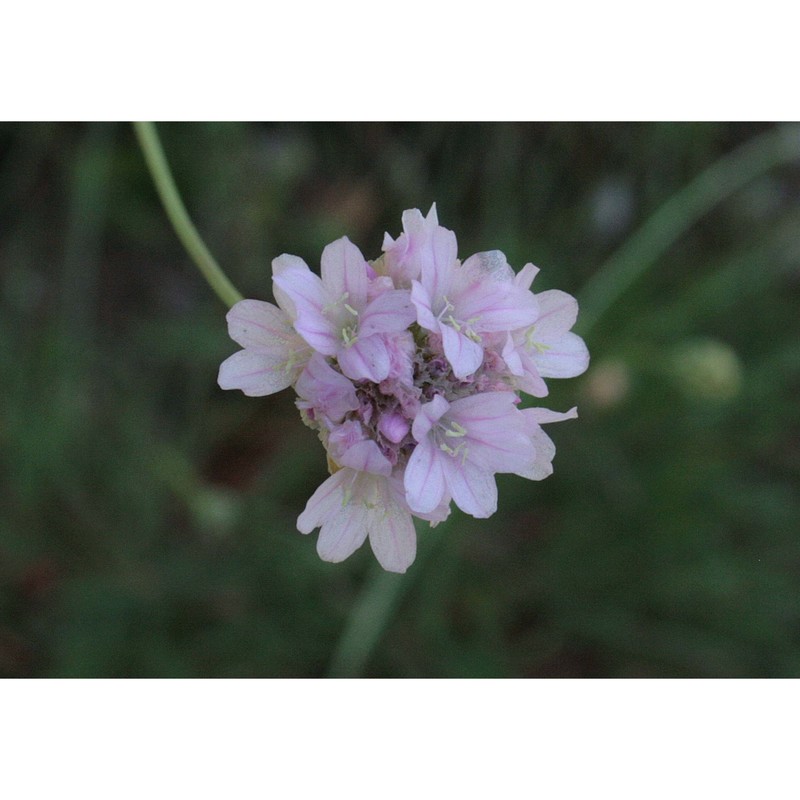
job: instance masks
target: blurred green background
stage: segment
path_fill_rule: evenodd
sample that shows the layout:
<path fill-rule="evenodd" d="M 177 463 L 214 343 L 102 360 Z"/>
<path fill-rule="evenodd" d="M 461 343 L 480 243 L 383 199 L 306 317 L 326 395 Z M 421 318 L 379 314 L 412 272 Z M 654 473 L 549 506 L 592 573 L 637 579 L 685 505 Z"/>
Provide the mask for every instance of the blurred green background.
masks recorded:
<path fill-rule="evenodd" d="M 379 575 L 367 545 L 343 565 L 324 564 L 293 525 L 312 490 L 326 477 L 325 454 L 294 408 L 291 392 L 260 399 L 218 389 L 218 364 L 238 348 L 226 337 L 225 310 L 183 252 L 158 201 L 130 125 L 2 124 L 0 138 L 0 676 L 319 676 L 330 674 L 442 677 L 799 676 L 800 666 L 800 140 L 794 128 L 752 124 L 161 124 L 159 131 L 190 214 L 222 266 L 245 297 L 271 299 L 271 259 L 283 252 L 298 254 L 316 269 L 323 245 L 346 233 L 370 259 L 379 255 L 383 230 L 397 236 L 402 210 L 437 203 L 441 223 L 457 232 L 460 255 L 501 248 L 516 268 L 531 260 L 541 268 L 535 289 L 560 288 L 580 297 L 592 363 L 585 376 L 552 384 L 545 406 L 564 411 L 577 403 L 581 419 L 548 428 L 557 446 L 554 475 L 539 484 L 501 475 L 499 512 L 490 521 L 474 521 L 457 511 L 446 525 L 423 532 L 419 558 L 404 577 Z"/>

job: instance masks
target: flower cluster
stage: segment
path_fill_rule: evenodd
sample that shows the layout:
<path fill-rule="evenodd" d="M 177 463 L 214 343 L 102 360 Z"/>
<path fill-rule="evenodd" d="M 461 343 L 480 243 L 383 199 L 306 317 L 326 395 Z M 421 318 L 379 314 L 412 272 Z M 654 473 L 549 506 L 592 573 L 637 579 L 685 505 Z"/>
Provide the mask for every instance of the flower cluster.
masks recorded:
<path fill-rule="evenodd" d="M 538 481 L 551 473 L 555 447 L 540 425 L 577 416 L 575 408 L 563 414 L 540 408 L 518 408 L 520 391 L 541 398 L 548 392 L 544 379 L 576 376 L 587 368 L 589 355 L 582 339 L 570 331 L 577 317 L 577 301 L 557 289 L 535 294 L 529 289 L 538 270 L 530 263 L 516 275 L 500 251 L 483 252 L 459 262 L 455 234 L 438 224 L 435 204 L 425 218 L 416 208 L 403 213 L 403 231 L 395 241 L 386 233 L 381 257 L 370 263 L 346 236 L 324 248 L 319 277 L 299 257 L 283 255 L 273 261 L 273 291 L 277 306 L 257 300 L 242 300 L 227 315 L 230 337 L 244 348 L 221 364 L 218 385 L 256 397 L 293 386 L 303 421 L 318 434 L 328 454 L 330 477 L 315 491 L 297 522 L 302 534 L 320 528 L 317 549 L 324 561 L 342 562 L 368 539 L 376 557 L 385 570 L 403 573 L 416 557 L 416 539 L 412 516 L 437 524 L 449 515 L 451 500 L 468 515 L 489 518 L 497 509 L 496 473 L 512 473 Z"/>

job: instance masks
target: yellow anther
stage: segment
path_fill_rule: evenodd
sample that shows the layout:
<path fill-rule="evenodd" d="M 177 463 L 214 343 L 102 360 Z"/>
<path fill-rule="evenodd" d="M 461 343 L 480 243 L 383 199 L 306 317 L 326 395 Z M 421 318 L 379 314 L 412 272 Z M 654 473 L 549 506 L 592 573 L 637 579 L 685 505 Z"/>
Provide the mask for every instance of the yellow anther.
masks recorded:
<path fill-rule="evenodd" d="M 474 331 L 469 327 L 465 332 L 465 336 L 472 341 L 480 345 L 482 341 L 480 336 Z"/>
<path fill-rule="evenodd" d="M 344 308 L 353 315 L 357 317 L 358 315 L 358 311 L 356 310 L 348 304 L 344 302 Z"/>
<path fill-rule="evenodd" d="M 457 422 L 451 420 L 451 428 L 445 431 L 445 436 L 452 437 L 462 437 L 467 434 L 467 430 Z"/>
<path fill-rule="evenodd" d="M 343 341 L 346 347 L 350 347 L 355 344 L 358 339 L 355 328 L 343 328 L 341 332 Z"/>

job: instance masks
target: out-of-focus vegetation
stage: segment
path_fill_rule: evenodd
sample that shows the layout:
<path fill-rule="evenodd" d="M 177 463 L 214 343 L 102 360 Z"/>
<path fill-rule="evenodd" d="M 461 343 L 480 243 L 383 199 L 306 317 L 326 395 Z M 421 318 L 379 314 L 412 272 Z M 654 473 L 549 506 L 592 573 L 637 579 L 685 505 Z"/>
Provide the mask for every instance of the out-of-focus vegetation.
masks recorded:
<path fill-rule="evenodd" d="M 298 418 L 290 392 L 256 400 L 216 387 L 218 364 L 237 347 L 226 337 L 225 310 L 184 254 L 160 206 L 131 129 L 124 125 L 3 125 L 0 135 L 0 676 L 319 676 L 327 673 L 339 640 L 375 569 L 368 545 L 341 566 L 323 563 L 293 523 L 325 473 L 324 451 Z M 447 526 L 426 532 L 423 553 L 408 573 L 363 668 L 371 676 L 799 676 L 800 658 L 800 145 L 796 162 L 764 170 L 693 221 L 585 333 L 593 361 L 584 377 L 552 384 L 547 406 L 563 411 L 577 403 L 581 419 L 549 428 L 558 448 L 554 475 L 539 484 L 501 476 L 499 514 L 485 522 L 457 514 Z M 213 252 L 244 296 L 271 299 L 270 259 L 286 251 L 317 265 L 323 245 L 346 233 L 369 258 L 379 255 L 383 231 L 398 233 L 402 209 L 438 204 L 440 221 L 457 232 L 460 255 L 497 248 L 518 268 L 529 260 L 541 267 L 536 289 L 561 288 L 592 304 L 591 280 L 660 208 L 705 169 L 774 126 L 715 124 L 335 124 L 175 124 L 159 128 L 188 209 Z"/>

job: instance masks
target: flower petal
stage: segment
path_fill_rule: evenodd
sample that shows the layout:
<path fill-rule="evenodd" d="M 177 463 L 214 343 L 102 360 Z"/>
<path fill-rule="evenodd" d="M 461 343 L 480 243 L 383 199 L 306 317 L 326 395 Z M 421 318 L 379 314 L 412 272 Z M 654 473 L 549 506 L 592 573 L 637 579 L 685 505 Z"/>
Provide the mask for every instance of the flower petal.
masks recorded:
<path fill-rule="evenodd" d="M 539 306 L 535 296 L 530 292 L 519 288 L 510 282 L 497 282 L 485 280 L 476 280 L 461 286 L 451 299 L 455 307 L 454 315 L 461 321 L 475 320 L 471 325 L 478 332 L 508 331 L 529 326 L 535 322 L 539 315 Z"/>
<path fill-rule="evenodd" d="M 451 404 L 448 419 L 456 420 L 463 429 L 463 441 L 466 447 L 465 460 L 488 472 L 514 472 L 524 467 L 533 459 L 534 453 L 526 428 L 526 421 L 515 405 L 517 398 L 513 392 L 486 392 L 455 401 Z"/>
<path fill-rule="evenodd" d="M 379 333 L 394 333 L 403 331 L 416 320 L 416 310 L 408 290 L 390 290 L 382 293 L 368 304 L 359 318 L 358 327 L 359 336 L 366 337 Z"/>
<path fill-rule="evenodd" d="M 530 358 L 536 366 L 538 372 L 542 377 L 557 378 L 568 378 L 580 375 L 588 368 L 589 360 L 588 350 L 582 338 L 571 332 L 565 332 L 551 344 L 546 345 L 547 349 L 542 352 L 535 352 L 530 354 Z"/>
<path fill-rule="evenodd" d="M 497 488 L 495 480 L 492 474 L 468 462 L 462 463 L 460 459 L 447 457 L 444 462 L 444 466 L 447 485 L 453 500 L 462 511 L 476 518 L 487 518 L 493 515 L 497 509 Z"/>
<path fill-rule="evenodd" d="M 315 353 L 309 361 L 297 381 L 295 388 L 297 394 L 335 422 L 340 421 L 348 412 L 358 410 L 359 404 L 353 384 L 344 376 L 332 368 L 321 354 Z"/>
<path fill-rule="evenodd" d="M 308 267 L 302 259 L 296 256 L 288 254 L 283 254 L 272 260 L 273 288 L 273 294 L 279 307 L 287 313 L 293 322 L 296 318 L 297 314 L 294 304 L 289 296 L 274 283 L 274 277 L 280 274 L 291 268 L 296 268 L 308 270 Z"/>
<path fill-rule="evenodd" d="M 492 281 L 505 282 L 512 282 L 515 278 L 515 274 L 507 262 L 505 255 L 499 250 L 494 250 L 474 254 L 464 261 L 461 269 L 466 273 L 471 273 L 480 279 L 487 278 Z"/>
<path fill-rule="evenodd" d="M 256 348 L 278 356 L 289 351 L 289 342 L 296 340 L 297 336 L 286 313 L 270 303 L 257 300 L 246 299 L 236 303 L 226 315 L 229 336 L 244 348 Z"/>
<path fill-rule="evenodd" d="M 578 304 L 576 299 L 565 292 L 558 290 L 548 290 L 535 295 L 539 305 L 539 316 L 535 322 L 535 332 L 534 339 L 538 341 L 547 341 L 552 338 L 559 336 L 572 328 L 576 321 L 578 312 Z"/>
<path fill-rule="evenodd" d="M 531 287 L 532 283 L 539 271 L 539 269 L 531 263 L 527 263 L 517 274 L 514 281 L 517 286 L 528 291 Z"/>
<path fill-rule="evenodd" d="M 376 442 L 371 439 L 365 439 L 352 445 L 337 458 L 339 464 L 346 466 L 358 471 L 387 477 L 392 471 L 392 466 L 388 459 L 382 454 Z"/>
<path fill-rule="evenodd" d="M 541 480 L 549 476 L 553 471 L 552 463 L 556 450 L 555 446 L 551 439 L 535 421 L 534 417 L 529 415 L 529 435 L 534 448 L 534 457 L 531 462 L 522 469 L 516 471 L 517 475 L 532 480 Z M 526 409 L 521 413 L 526 414 L 534 409 Z"/>
<path fill-rule="evenodd" d="M 368 535 L 368 510 L 363 506 L 351 501 L 340 508 L 335 514 L 322 525 L 317 542 L 317 552 L 324 561 L 338 563 L 345 560 L 363 544 Z"/>
<path fill-rule="evenodd" d="M 359 248 L 346 237 L 342 237 L 324 248 L 321 258 L 321 269 L 322 281 L 333 303 L 346 296 L 347 304 L 359 311 L 366 305 L 367 293 L 367 277 L 368 265 Z"/>
<path fill-rule="evenodd" d="M 239 389 L 248 396 L 265 396 L 282 390 L 291 385 L 295 372 L 286 368 L 286 359 L 251 349 L 245 349 L 235 353 L 221 364 L 218 376 L 218 384 L 223 389 Z"/>
<path fill-rule="evenodd" d="M 417 445 L 412 453 L 405 470 L 404 481 L 406 493 L 406 499 L 411 510 L 423 513 L 430 513 L 439 506 L 446 494 L 446 483 L 442 465 L 443 455 L 430 440 L 426 438 Z"/>
<path fill-rule="evenodd" d="M 450 408 L 450 404 L 441 395 L 436 394 L 431 401 L 422 405 L 414 420 L 412 428 L 412 434 L 419 443 L 426 438 L 432 427 Z"/>
<path fill-rule="evenodd" d="M 429 331 L 438 332 L 440 326 L 438 321 L 432 311 L 432 299 L 428 292 L 417 280 L 412 281 L 411 295 L 411 299 L 416 311 L 418 324 Z"/>
<path fill-rule="evenodd" d="M 308 501 L 304 510 L 297 519 L 297 528 L 301 533 L 308 534 L 327 520 L 331 518 L 342 508 L 344 495 L 344 483 L 348 480 L 352 481 L 354 474 L 350 469 L 342 469 L 329 477 L 320 485 Z"/>
<path fill-rule="evenodd" d="M 384 569 L 391 572 L 404 573 L 413 562 L 416 555 L 416 534 L 411 513 L 394 499 L 387 485 L 381 490 L 382 507 L 371 511 L 369 523 L 369 541 L 376 558 Z"/>
<path fill-rule="evenodd" d="M 444 353 L 453 370 L 456 378 L 463 379 L 471 375 L 479 368 L 483 361 L 484 351 L 482 346 L 468 338 L 463 334 L 446 324 L 441 324 L 440 329 Z"/>
<path fill-rule="evenodd" d="M 326 316 L 324 311 L 328 298 L 321 279 L 310 271 L 307 266 L 300 267 L 295 265 L 285 269 L 273 277 L 274 286 L 288 298 L 296 313 L 294 326 L 298 333 L 316 350 L 326 355 L 335 355 L 339 344 L 339 333 L 331 321 Z"/>
<path fill-rule="evenodd" d="M 337 354 L 339 365 L 345 375 L 353 380 L 367 380 L 378 383 L 386 378 L 389 374 L 391 366 L 391 359 L 385 342 L 380 334 L 375 336 L 360 337 L 348 347 L 340 347 Z"/>
<path fill-rule="evenodd" d="M 523 410 L 523 413 L 529 415 L 539 424 L 545 424 L 564 421 L 578 417 L 577 406 L 566 412 L 557 412 L 545 408 L 537 407 Z"/>

